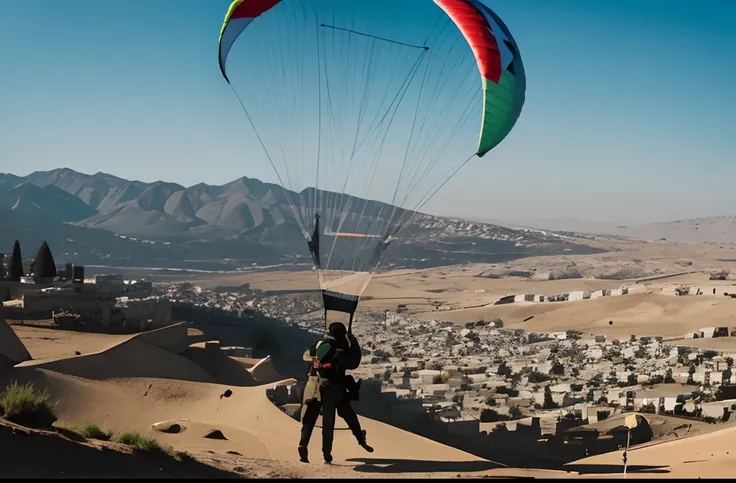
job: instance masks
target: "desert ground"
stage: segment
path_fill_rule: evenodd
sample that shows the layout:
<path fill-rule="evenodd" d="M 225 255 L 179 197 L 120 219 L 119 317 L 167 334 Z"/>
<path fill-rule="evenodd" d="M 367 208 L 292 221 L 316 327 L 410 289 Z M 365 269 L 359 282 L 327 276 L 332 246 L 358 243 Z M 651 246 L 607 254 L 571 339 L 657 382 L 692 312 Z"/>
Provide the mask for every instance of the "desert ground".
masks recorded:
<path fill-rule="evenodd" d="M 180 324 L 136 335 L 88 334 L 0 322 L 0 354 L 11 362 L 0 366 L 0 386 L 13 381 L 32 381 L 36 387 L 48 389 L 58 426 L 93 423 L 108 432 L 138 431 L 192 457 L 187 468 L 160 464 L 111 443 L 93 440 L 81 441 L 0 421 L 0 440 L 14 444 L 13 464 L 0 467 L 2 476 L 64 476 L 147 475 L 145 468 L 160 467 L 160 476 L 202 475 L 260 477 L 433 477 L 464 476 L 569 477 L 620 476 L 622 465 L 620 451 L 570 463 L 568 472 L 509 468 L 370 419 L 361 418 L 375 452 L 369 455 L 357 445 L 348 431 L 336 430 L 333 465 L 321 463 L 321 438 L 317 430 L 310 444 L 310 464 L 299 463 L 296 448 L 300 424 L 278 409 L 266 396 L 266 390 L 284 382 L 269 364 L 226 356 L 221 360 L 201 357 L 203 335 Z M 528 331 L 563 331 L 571 329 L 614 337 L 657 335 L 675 339 L 704 326 L 735 326 L 736 300 L 724 296 L 722 292 L 736 292 L 736 280 L 708 281 L 708 271 L 736 267 L 723 259 L 736 259 L 735 247 L 617 242 L 616 252 L 599 255 L 524 259 L 501 266 L 477 265 L 377 273 L 365 294 L 362 310 L 394 309 L 405 303 L 408 312 L 428 320 L 437 319 L 463 322 L 501 317 L 507 328 L 522 328 Z M 642 477 L 732 476 L 736 466 L 736 453 L 728 449 L 736 440 L 736 428 L 719 425 L 720 431 L 697 430 L 630 450 L 628 471 Z M 315 290 L 314 272 L 222 275 L 193 282 L 206 287 L 246 284 L 263 291 Z M 501 296 L 532 293 L 550 295 L 565 292 L 613 289 L 629 285 L 629 295 L 576 301 L 493 305 Z M 547 272 L 572 265 L 581 267 L 582 278 L 551 281 L 517 277 L 487 278 L 487 273 L 502 269 Z M 590 277 L 586 267 L 639 267 L 640 277 L 624 280 L 603 280 Z M 736 346 L 729 338 L 718 340 L 691 340 L 688 344 L 728 351 Z M 228 371 L 240 372 L 239 384 L 223 384 L 216 375 L 227 358 Z M 675 296 L 674 288 L 681 285 L 699 286 L 703 296 Z M 94 460 L 100 455 L 100 462 L 80 468 L 71 461 L 76 457 Z M 652 426 L 670 424 L 647 414 Z M 222 433 L 217 438 L 206 437 L 215 431 Z M 178 432 L 161 431 L 174 426 Z M 231 397 L 220 397 L 229 389 Z M 665 277 L 647 281 L 648 276 Z"/>
<path fill-rule="evenodd" d="M 67 332 L 12 325 L 18 339 L 4 339 L 0 350 L 6 354 L 16 353 L 18 340 L 23 341 L 32 359 L 21 362 L 0 372 L 2 383 L 31 381 L 38 387 L 47 388 L 51 395 L 51 404 L 61 426 L 94 423 L 108 432 L 136 431 L 143 435 L 154 436 L 163 444 L 193 456 L 195 460 L 219 469 L 254 477 L 371 477 L 379 473 L 394 476 L 424 477 L 486 473 L 515 474 L 520 470 L 510 470 L 466 453 L 365 418 L 362 423 L 377 451 L 369 455 L 358 447 L 348 432 L 337 429 L 333 454 L 335 462 L 329 467 L 321 463 L 304 464 L 298 462 L 295 447 L 300 424 L 283 413 L 267 399 L 265 390 L 281 381 L 237 387 L 215 383 L 206 371 L 175 351 L 191 334 L 180 324 L 138 335 L 101 337 L 78 333 L 70 338 Z M 6 439 L 10 434 L 30 436 L 44 443 L 15 446 L 15 464 L 1 468 L 0 473 L 9 476 L 64 476 L 63 470 L 54 474 L 54 468 L 64 468 L 70 463 L 54 458 L 53 452 L 66 447 L 59 455 L 68 454 L 70 442 L 61 437 L 48 435 L 53 443 L 43 439 L 44 433 L 1 422 L 0 433 Z M 309 445 L 314 462 L 321 460 L 321 439 L 317 434 Z M 152 426 L 178 424 L 181 429 L 176 435 L 158 431 Z M 101 475 L 110 475 L 111 469 L 89 464 L 85 470 Z M 110 448 L 111 442 L 84 442 L 88 448 Z M 205 436 L 216 429 L 225 437 L 213 440 Z M 38 455 L 33 448 L 48 448 L 48 454 Z M 220 397 L 228 388 L 233 392 L 229 399 Z M 121 469 L 120 476 L 141 474 Z M 25 444 L 32 439 L 19 436 Z"/>
<path fill-rule="evenodd" d="M 210 476 L 359 478 L 364 477 L 544 477 L 561 478 L 615 475 L 621 472 L 621 452 L 617 452 L 570 463 L 568 471 L 560 471 L 508 468 L 372 420 L 361 418 L 376 452 L 369 454 L 358 448 L 348 431 L 336 430 L 333 465 L 320 463 L 320 439 L 317 432 L 310 445 L 311 464 L 298 463 L 295 446 L 300 424 L 281 412 L 266 398 L 265 390 L 280 381 L 243 387 L 227 386 L 206 380 L 207 376 L 187 358 L 172 351 L 189 335 L 183 326 L 174 326 L 140 335 L 127 336 L 91 337 L 84 333 L 69 338 L 65 332 L 12 325 L 12 329 L 34 357 L 0 373 L 3 384 L 11 380 L 30 381 L 49 390 L 58 425 L 95 423 L 108 432 L 137 431 L 192 456 L 186 468 L 170 467 L 143 455 L 136 455 L 114 443 L 92 440 L 80 442 L 47 432 L 27 429 L 0 420 L 0 438 L 12 443 L 13 464 L 0 469 L 3 476 L 71 476 L 91 473 L 100 476 L 147 476 L 146 467 L 157 466 L 161 476 L 202 475 Z M 698 430 L 630 450 L 629 471 L 645 477 L 674 477 L 698 475 L 707 470 L 709 477 L 732 475 L 734 460 L 728 449 L 736 433 L 732 427 L 709 433 L 710 425 L 702 425 Z M 676 423 L 648 414 L 653 429 L 669 434 Z M 152 426 L 166 427 L 177 424 L 182 428 L 176 435 L 158 431 Z M 204 436 L 218 429 L 226 439 L 211 439 Z M 76 458 L 95 461 L 80 468 Z M 2 350 L 8 354 L 10 342 L 5 339 Z M 81 348 L 86 351 L 79 355 L 65 355 Z M 233 394 L 228 398 L 219 398 L 229 388 Z M 48 335 L 38 338 L 40 330 Z"/>

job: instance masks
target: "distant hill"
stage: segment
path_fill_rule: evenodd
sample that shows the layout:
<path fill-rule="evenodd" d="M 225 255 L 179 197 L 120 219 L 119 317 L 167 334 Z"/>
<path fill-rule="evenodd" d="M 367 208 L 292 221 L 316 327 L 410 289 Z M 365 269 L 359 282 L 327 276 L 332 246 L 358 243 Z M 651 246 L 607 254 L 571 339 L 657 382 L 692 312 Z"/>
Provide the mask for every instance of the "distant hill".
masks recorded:
<path fill-rule="evenodd" d="M 615 230 L 615 234 L 637 239 L 652 240 L 666 239 L 667 241 L 689 243 L 736 243 L 736 216 L 721 216 L 684 220 L 619 227 Z"/>
<path fill-rule="evenodd" d="M 85 174 L 65 168 L 49 171 L 38 171 L 22 177 L 11 174 L 0 174 L 0 244 L 9 248 L 15 238 L 21 239 L 25 250 L 35 251 L 44 239 L 49 243 L 59 261 L 75 257 L 107 264 L 228 268 L 253 264 L 309 263 L 308 253 L 289 201 L 305 207 L 317 194 L 313 187 L 299 193 L 286 191 L 280 186 L 244 176 L 220 187 L 201 183 L 188 187 L 165 181 L 147 182 L 128 180 L 107 173 Z M 535 255 L 566 253 L 590 253 L 598 251 L 566 238 L 536 230 L 517 230 L 490 224 L 416 214 L 384 257 L 384 266 L 418 267 L 466 262 L 494 262 Z M 398 208 L 349 196 L 350 202 L 326 207 L 345 221 L 341 231 L 350 231 L 355 223 L 380 225 L 385 222 L 385 216 Z"/>
<path fill-rule="evenodd" d="M 736 243 L 736 216 L 722 216 L 664 222 L 644 223 L 633 223 L 622 225 L 600 222 L 593 222 L 576 218 L 568 217 L 529 219 L 511 221 L 481 220 L 477 221 L 491 223 L 515 229 L 527 228 L 552 231 L 558 233 L 567 233 L 614 236 L 651 241 L 659 241 L 663 239 L 670 242 L 693 243 Z"/>

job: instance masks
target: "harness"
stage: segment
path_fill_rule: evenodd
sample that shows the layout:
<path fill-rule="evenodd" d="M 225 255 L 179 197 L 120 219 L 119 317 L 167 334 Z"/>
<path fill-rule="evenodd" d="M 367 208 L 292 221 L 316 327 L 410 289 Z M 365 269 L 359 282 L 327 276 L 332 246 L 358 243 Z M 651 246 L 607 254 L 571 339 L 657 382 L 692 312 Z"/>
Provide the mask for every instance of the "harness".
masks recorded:
<path fill-rule="evenodd" d="M 313 360 L 313 368 L 316 369 L 329 369 L 333 367 L 333 363 L 322 363 L 318 361 L 316 357 L 314 357 Z"/>

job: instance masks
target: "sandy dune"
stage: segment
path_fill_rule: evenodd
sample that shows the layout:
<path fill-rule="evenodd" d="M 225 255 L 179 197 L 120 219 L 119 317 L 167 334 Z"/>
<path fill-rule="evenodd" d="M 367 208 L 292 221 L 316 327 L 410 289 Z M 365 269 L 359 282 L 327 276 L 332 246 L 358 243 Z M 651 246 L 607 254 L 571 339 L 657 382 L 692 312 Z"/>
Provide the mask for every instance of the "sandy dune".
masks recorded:
<path fill-rule="evenodd" d="M 128 338 L 130 336 L 86 333 L 70 331 L 50 331 L 44 328 L 25 326 L 13 321 L 13 329 L 34 359 L 53 359 L 74 356 L 76 352 L 86 354 L 103 350 L 114 345 L 119 342 Z"/>
<path fill-rule="evenodd" d="M 155 436 L 163 443 L 194 454 L 205 451 L 227 456 L 229 452 L 247 458 L 294 462 L 298 460 L 295 448 L 300 425 L 272 404 L 265 395 L 266 386 L 240 387 L 213 383 L 208 372 L 183 356 L 160 347 L 163 343 L 167 335 L 176 340 L 176 326 L 130 337 L 109 348 L 95 353 L 66 358 L 24 362 L 0 374 L 3 385 L 11 380 L 31 380 L 39 387 L 49 389 L 55 413 L 63 423 L 94 423 L 105 429 L 117 432 L 131 430 Z M 420 461 L 435 461 L 446 465 L 446 472 L 487 471 L 499 466 L 471 455 L 369 419 L 361 418 L 376 452 L 369 454 L 359 447 L 349 431 L 341 430 L 336 431 L 333 455 L 337 466 L 348 467 L 379 460 L 399 473 L 421 471 Z M 184 430 L 174 435 L 153 430 L 154 424 L 168 421 L 178 423 Z M 321 461 L 321 436 L 318 430 L 310 443 L 310 450 L 316 463 Z M 219 430 L 226 439 L 212 439 L 204 437 L 213 430 Z M 273 371 L 267 359 L 260 363 L 266 371 Z M 219 398 L 228 388 L 233 392 L 229 398 Z"/>
<path fill-rule="evenodd" d="M 723 430 L 679 440 L 650 445 L 630 450 L 628 456 L 628 472 L 636 477 L 691 478 L 729 478 L 736 474 L 736 451 L 733 446 L 736 441 L 736 426 Z M 592 474 L 601 473 L 610 475 L 615 472 L 621 475 L 623 468 L 621 451 L 587 458 L 568 465 L 572 469 Z"/>
<path fill-rule="evenodd" d="M 315 465 L 298 464 L 295 448 L 300 425 L 273 405 L 265 395 L 266 386 L 241 387 L 214 383 L 210 373 L 185 357 L 164 348 L 180 346 L 181 327 L 174 327 L 128 337 L 112 347 L 95 353 L 55 360 L 27 361 L 0 373 L 0 382 L 32 380 L 39 387 L 47 387 L 52 396 L 52 404 L 62 423 L 95 423 L 104 429 L 118 432 L 132 430 L 151 435 L 177 450 L 205 456 L 221 467 L 249 468 L 263 476 L 369 477 L 378 475 L 411 477 L 480 476 L 574 477 L 602 473 L 609 475 L 618 471 L 620 452 L 586 459 L 569 465 L 570 472 L 541 471 L 506 468 L 466 453 L 366 418 L 361 418 L 375 452 L 370 455 L 358 447 L 349 431 L 340 423 L 335 435 L 334 464 L 326 468 L 321 462 L 321 435 L 317 429 L 309 446 Z M 728 448 L 736 437 L 736 430 L 730 429 L 637 449 L 630 452 L 630 471 L 646 471 L 655 476 L 690 476 L 706 470 L 726 476 L 735 468 Z M 183 429 L 175 435 L 153 429 L 155 423 L 176 423 Z M 219 431 L 225 439 L 206 438 L 213 430 Z M 229 399 L 220 397 L 228 388 L 233 392 Z M 268 358 L 260 363 L 271 371 Z"/>
<path fill-rule="evenodd" d="M 206 464 L 189 458 L 179 462 L 165 455 L 134 454 L 131 449 L 119 444 L 97 441 L 80 441 L 74 436 L 66 437 L 55 432 L 30 430 L 0 419 L 0 445 L 3 451 L 3 463 L 0 467 L 0 479 L 11 478 L 167 478 L 231 478 L 236 475 L 228 468 L 220 469 L 218 465 Z"/>
<path fill-rule="evenodd" d="M 463 322 L 500 317 L 508 328 L 520 328 L 534 332 L 578 330 L 587 335 L 605 334 L 611 337 L 646 336 L 678 337 L 703 327 L 714 326 L 733 326 L 733 318 L 736 313 L 736 299 L 714 299 L 706 297 L 678 297 L 659 294 L 634 294 L 620 297 L 603 297 L 598 299 L 566 303 L 514 304 L 476 309 L 468 309 L 448 314 L 443 314 L 442 319 Z M 530 316 L 535 317 L 524 322 Z"/>
<path fill-rule="evenodd" d="M 80 423 L 94 422 L 103 428 L 115 431 L 134 430 L 157 437 L 160 441 L 177 449 L 194 453 L 210 451 L 220 454 L 234 451 L 247 458 L 269 459 L 283 461 L 298 461 L 295 449 L 300 425 L 273 405 L 265 396 L 264 387 L 241 388 L 211 384 L 165 379 L 133 378 L 108 381 L 90 381 L 50 371 L 25 369 L 24 379 L 29 378 L 50 390 L 55 411 L 63 421 Z M 356 443 L 349 431 L 336 431 L 333 456 L 336 464 L 352 464 L 348 460 L 359 458 L 426 461 L 431 460 L 457 463 L 452 471 L 461 471 L 461 462 L 468 462 L 475 471 L 488 470 L 496 466 L 479 458 L 375 421 L 362 418 L 363 424 L 376 451 L 372 454 L 365 453 Z M 169 434 L 153 431 L 152 424 L 172 420 L 187 428 L 179 434 Z M 321 438 L 318 430 L 309 446 L 315 462 L 321 461 Z M 208 439 L 203 437 L 214 428 L 221 431 L 227 440 Z M 230 398 L 218 397 L 228 388 L 234 392 Z"/>

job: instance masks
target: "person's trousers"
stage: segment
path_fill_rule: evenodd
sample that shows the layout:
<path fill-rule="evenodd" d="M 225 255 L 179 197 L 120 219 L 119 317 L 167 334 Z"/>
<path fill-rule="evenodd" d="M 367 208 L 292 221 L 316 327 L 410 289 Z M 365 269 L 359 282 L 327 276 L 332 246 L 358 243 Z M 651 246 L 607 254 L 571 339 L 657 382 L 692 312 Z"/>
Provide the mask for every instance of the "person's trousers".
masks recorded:
<path fill-rule="evenodd" d="M 334 435 L 335 412 L 345 421 L 358 442 L 362 442 L 362 430 L 357 415 L 350 404 L 350 400 L 344 389 L 338 386 L 322 386 L 320 390 L 321 394 L 321 401 L 315 400 L 308 402 L 302 421 L 301 436 L 299 446 L 308 446 L 312 433 L 317 421 L 321 407 L 323 415 L 322 421 L 323 453 L 331 453 Z"/>

